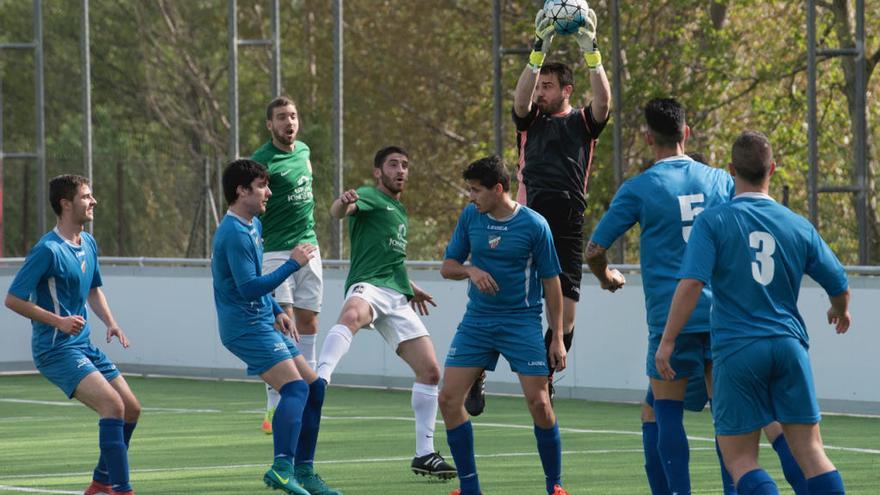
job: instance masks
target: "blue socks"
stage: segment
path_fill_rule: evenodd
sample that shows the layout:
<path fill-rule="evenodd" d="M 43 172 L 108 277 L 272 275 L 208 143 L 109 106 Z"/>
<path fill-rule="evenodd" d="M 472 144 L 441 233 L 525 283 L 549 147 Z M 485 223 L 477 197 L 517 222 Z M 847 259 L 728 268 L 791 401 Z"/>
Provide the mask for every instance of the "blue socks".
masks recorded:
<path fill-rule="evenodd" d="M 274 451 L 275 458 L 283 457 L 289 460 L 294 457 L 293 448 L 298 442 L 302 425 L 303 413 L 309 392 L 309 388 L 302 379 L 286 383 L 279 391 L 281 397 L 274 414 L 272 423 L 273 429 Z"/>
<path fill-rule="evenodd" d="M 760 468 L 748 472 L 740 478 L 736 488 L 739 495 L 779 495 L 777 486 L 767 472 Z"/>
<path fill-rule="evenodd" d="M 451 450 L 460 482 L 461 495 L 480 495 L 480 486 L 475 464 L 473 434 L 471 421 L 467 421 L 454 429 L 447 429 L 447 442 Z"/>
<path fill-rule="evenodd" d="M 807 482 L 802 471 L 797 463 L 790 450 L 784 435 L 780 434 L 772 444 L 773 448 L 776 452 L 779 458 L 785 478 L 794 491 L 796 495 L 808 495 Z"/>
<path fill-rule="evenodd" d="M 560 433 L 557 423 L 552 428 L 546 429 L 541 428 L 537 425 L 534 425 L 534 433 L 537 440 L 537 447 L 545 475 L 547 492 L 552 495 L 555 485 L 561 485 L 562 453 Z"/>
<path fill-rule="evenodd" d="M 834 470 L 806 480 L 809 495 L 844 495 L 845 491 L 842 479 L 838 471 Z"/>
<path fill-rule="evenodd" d="M 327 384 L 323 378 L 318 378 L 308 386 L 308 398 L 302 416 L 302 425 L 295 453 L 295 465 L 309 464 L 313 464 L 314 456 L 317 442 L 321 416 L 321 411 L 324 400 Z"/>
<path fill-rule="evenodd" d="M 97 465 L 93 473 L 93 480 L 97 481 L 104 484 L 110 484 L 109 472 L 105 460 L 101 454 Z M 123 430 L 123 438 L 126 449 L 128 449 L 133 432 L 136 427 L 137 423 L 124 423 Z"/>
<path fill-rule="evenodd" d="M 129 470 L 126 445 L 124 439 L 124 423 L 123 419 L 103 418 L 99 420 L 99 445 L 101 453 L 101 459 L 105 462 L 110 483 L 114 491 L 123 492 L 132 490 L 129 482 Z"/>
<path fill-rule="evenodd" d="M 689 447 L 683 424 L 683 401 L 665 400 L 655 399 L 654 408 L 659 432 L 657 445 L 670 491 L 675 494 L 684 495 L 691 493 L 689 473 Z"/>
<path fill-rule="evenodd" d="M 648 480 L 652 495 L 671 495 L 658 449 L 658 428 L 656 422 L 642 422 L 643 442 L 643 446 L 645 461 L 644 467 Z"/>

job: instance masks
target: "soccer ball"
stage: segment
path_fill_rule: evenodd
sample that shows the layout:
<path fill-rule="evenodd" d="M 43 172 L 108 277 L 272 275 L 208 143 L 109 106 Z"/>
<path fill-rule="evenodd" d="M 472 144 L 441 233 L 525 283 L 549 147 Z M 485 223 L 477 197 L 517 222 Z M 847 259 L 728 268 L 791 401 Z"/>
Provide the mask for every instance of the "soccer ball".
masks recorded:
<path fill-rule="evenodd" d="M 543 9 L 544 15 L 554 23 L 555 33 L 561 35 L 569 35 L 577 32 L 579 28 L 585 26 L 589 7 L 585 0 L 546 0 Z"/>

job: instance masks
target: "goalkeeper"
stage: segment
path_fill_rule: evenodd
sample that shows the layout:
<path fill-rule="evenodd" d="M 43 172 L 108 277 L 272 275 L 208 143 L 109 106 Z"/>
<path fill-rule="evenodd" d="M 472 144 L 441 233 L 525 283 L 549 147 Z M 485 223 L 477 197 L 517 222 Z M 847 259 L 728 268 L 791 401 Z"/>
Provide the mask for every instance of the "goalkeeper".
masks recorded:
<path fill-rule="evenodd" d="M 516 127 L 519 158 L 517 201 L 539 212 L 549 223 L 562 272 L 560 276 L 563 296 L 563 334 L 566 351 L 570 349 L 573 335 L 576 305 L 580 297 L 584 244 L 583 234 L 587 184 L 595 145 L 609 118 L 610 88 L 596 40 L 596 14 L 589 9 L 585 25 L 574 35 L 582 51 L 588 69 L 593 100 L 584 107 L 571 107 L 570 98 L 574 90 L 574 78 L 571 68 L 561 63 L 544 63 L 554 36 L 553 22 L 542 9 L 537 13 L 534 48 L 517 84 L 514 97 L 513 118 Z M 475 416 L 481 413 L 485 404 L 482 391 L 484 374 L 473 386 L 466 402 L 468 412 Z M 548 347 L 554 330 L 547 329 L 545 341 Z M 550 385 L 551 399 L 553 394 L 551 370 Z"/>

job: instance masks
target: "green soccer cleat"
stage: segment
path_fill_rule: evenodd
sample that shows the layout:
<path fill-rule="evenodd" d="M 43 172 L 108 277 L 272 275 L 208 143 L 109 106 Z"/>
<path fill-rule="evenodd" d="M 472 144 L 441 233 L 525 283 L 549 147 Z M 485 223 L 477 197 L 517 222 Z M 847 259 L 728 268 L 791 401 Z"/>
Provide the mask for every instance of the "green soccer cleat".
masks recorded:
<path fill-rule="evenodd" d="M 312 495 L 299 485 L 295 478 L 292 467 L 289 461 L 280 460 L 276 460 L 271 468 L 263 475 L 263 480 L 266 485 L 272 489 L 281 490 L 286 493 L 292 495 Z"/>
<path fill-rule="evenodd" d="M 294 474 L 297 482 L 312 495 L 342 495 L 342 493 L 329 487 L 319 475 L 314 472 L 314 467 L 310 464 L 296 465 L 294 469 Z"/>

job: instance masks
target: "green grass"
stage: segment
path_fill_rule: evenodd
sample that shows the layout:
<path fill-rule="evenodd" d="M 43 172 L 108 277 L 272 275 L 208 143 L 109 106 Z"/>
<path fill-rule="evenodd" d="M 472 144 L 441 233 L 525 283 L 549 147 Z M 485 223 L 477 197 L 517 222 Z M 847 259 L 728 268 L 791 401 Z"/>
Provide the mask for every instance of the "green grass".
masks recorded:
<path fill-rule="evenodd" d="M 205 381 L 130 377 L 129 382 L 145 408 L 132 443 L 130 458 L 133 485 L 138 495 L 197 494 L 273 494 L 260 481 L 272 457 L 272 440 L 258 430 L 265 398 L 262 386 L 256 383 Z M 96 415 L 74 401 L 68 402 L 58 390 L 39 376 L 0 376 L 0 495 L 26 493 L 9 487 L 37 489 L 27 493 L 82 493 L 98 455 Z M 318 473 L 347 495 L 447 494 L 458 484 L 437 482 L 413 475 L 408 466 L 414 449 L 409 392 L 331 387 L 327 396 L 318 451 Z M 643 468 L 638 406 L 561 400 L 556 405 L 563 438 L 565 485 L 572 494 L 648 494 Z M 487 411 L 474 421 L 479 470 L 485 494 L 543 494 L 543 477 L 528 414 L 521 398 L 489 397 Z M 880 419 L 830 416 L 822 421 L 823 436 L 827 445 L 852 449 L 874 449 L 874 453 L 849 450 L 828 451 L 843 475 L 850 495 L 879 493 L 880 474 Z M 711 442 L 695 439 L 691 443 L 691 471 L 694 494 L 721 493 L 717 462 Z M 710 414 L 687 414 L 685 424 L 691 437 L 711 437 Z M 763 464 L 782 485 L 782 493 L 790 494 L 771 448 L 761 449 Z M 448 455 L 444 429 L 438 425 L 437 449 Z M 172 408 L 215 410 L 202 412 L 166 410 Z M 51 401 L 47 404 L 14 402 L 10 400 Z"/>

